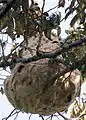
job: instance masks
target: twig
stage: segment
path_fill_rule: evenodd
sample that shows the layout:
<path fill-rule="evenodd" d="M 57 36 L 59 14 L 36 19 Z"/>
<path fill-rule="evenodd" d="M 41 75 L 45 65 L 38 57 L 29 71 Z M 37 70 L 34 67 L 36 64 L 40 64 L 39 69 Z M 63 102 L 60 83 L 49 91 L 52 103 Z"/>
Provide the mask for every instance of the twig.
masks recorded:
<path fill-rule="evenodd" d="M 32 114 L 29 115 L 29 120 L 31 119 Z"/>
<path fill-rule="evenodd" d="M 42 12 L 43 15 L 43 13 L 45 4 L 45 0 L 43 0 Z"/>
<path fill-rule="evenodd" d="M 46 11 L 47 12 L 49 12 L 54 9 L 58 7 L 58 5 L 56 5 L 56 6 Z"/>
<path fill-rule="evenodd" d="M 20 110 L 17 111 L 16 107 L 8 116 L 2 119 L 3 120 L 7 120 L 14 115 L 17 114 L 16 116 L 18 116 L 18 112 L 19 114 Z M 16 118 L 16 117 L 15 116 L 15 118 Z"/>
<path fill-rule="evenodd" d="M 44 117 L 41 115 L 38 116 L 42 118 L 42 120 L 44 120 Z"/>
<path fill-rule="evenodd" d="M 14 109 L 8 116 L 2 119 L 3 120 L 7 120 L 13 113 L 16 109 Z"/>
<path fill-rule="evenodd" d="M 51 115 L 47 118 L 45 119 L 48 120 L 49 119 L 52 120 L 53 116 L 53 114 Z M 50 119 L 50 118 L 51 118 L 52 119 Z"/>
<path fill-rule="evenodd" d="M 65 116 L 60 113 L 61 112 L 56 112 L 63 118 L 65 119 L 63 120 L 70 120 L 68 118 L 64 117 Z"/>

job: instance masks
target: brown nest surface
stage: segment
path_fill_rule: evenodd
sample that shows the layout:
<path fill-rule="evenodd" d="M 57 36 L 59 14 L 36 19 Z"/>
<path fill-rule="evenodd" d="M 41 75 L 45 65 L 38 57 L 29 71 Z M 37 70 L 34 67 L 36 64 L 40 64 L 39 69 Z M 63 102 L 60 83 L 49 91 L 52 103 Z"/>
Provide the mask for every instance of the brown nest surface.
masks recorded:
<path fill-rule="evenodd" d="M 77 90 L 77 85 L 78 87 L 77 80 L 79 83 L 80 77 L 79 71 L 76 70 L 71 73 L 72 74 L 68 73 L 66 75 L 62 76 L 59 79 L 57 76 L 57 79 L 53 80 L 53 76 L 57 73 L 60 73 L 65 67 L 63 64 L 55 62 L 51 63 L 50 64 L 49 59 L 42 59 L 37 61 L 23 64 L 24 63 L 20 63 L 16 64 L 16 65 L 12 71 L 12 74 L 5 80 L 4 85 L 5 93 L 8 99 L 12 105 L 16 108 L 26 112 L 39 114 L 46 115 L 54 114 L 56 112 L 60 112 L 66 109 L 74 97 Z M 44 47 L 41 47 L 41 50 L 44 51 L 48 52 L 56 49 L 60 47 L 59 46 L 56 42 L 47 42 L 47 44 L 45 43 Z M 29 55 L 27 54 L 24 54 L 24 58 L 25 56 L 26 55 L 28 57 L 30 56 L 30 52 Z M 31 44 L 32 42 L 32 38 L 29 40 Z M 30 45 L 29 47 L 31 47 Z M 34 48 L 33 46 L 32 48 Z"/>
<path fill-rule="evenodd" d="M 5 80 L 4 85 L 6 95 L 11 104 L 16 108 L 26 112 L 35 113 L 46 115 L 53 114 L 53 113 L 62 111 L 66 109 L 71 101 L 74 95 L 75 95 L 76 87 L 74 83 L 74 78 L 75 80 L 77 75 L 74 70 L 71 75 L 67 75 L 67 77 L 66 78 L 62 77 L 59 78 L 54 81 L 52 80 L 54 74 L 61 71 L 61 65 L 59 65 L 55 63 L 54 62 L 52 66 L 48 63 L 48 59 L 44 59 L 38 61 L 25 64 L 20 63 L 16 65 L 13 71 L 12 75 L 11 75 Z M 70 80 L 71 78 L 72 80 Z M 73 80 L 73 82 L 71 81 Z"/>

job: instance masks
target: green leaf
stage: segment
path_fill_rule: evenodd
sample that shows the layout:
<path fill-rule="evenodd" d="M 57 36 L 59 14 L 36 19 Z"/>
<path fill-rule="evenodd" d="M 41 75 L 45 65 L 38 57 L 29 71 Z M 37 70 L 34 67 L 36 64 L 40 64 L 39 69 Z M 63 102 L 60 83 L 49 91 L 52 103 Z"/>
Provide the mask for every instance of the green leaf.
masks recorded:
<path fill-rule="evenodd" d="M 67 7 L 65 10 L 65 14 L 67 11 L 68 9 L 69 11 L 70 7 L 71 6 Z"/>
<path fill-rule="evenodd" d="M 58 5 L 60 7 L 64 7 L 65 5 L 65 0 L 59 0 Z"/>
<path fill-rule="evenodd" d="M 67 56 L 66 59 L 66 64 L 69 65 L 70 63 L 70 57 Z"/>
<path fill-rule="evenodd" d="M 79 70 L 81 71 L 82 67 L 83 66 L 79 66 L 78 69 Z"/>
<path fill-rule="evenodd" d="M 69 6 L 65 9 L 65 13 L 72 8 L 73 8 L 76 0 L 72 0 L 70 6 Z"/>
<path fill-rule="evenodd" d="M 57 16 L 55 22 L 57 25 L 60 25 L 60 18 L 61 20 L 60 15 L 57 14 Z"/>
<path fill-rule="evenodd" d="M 74 5 L 76 1 L 77 0 L 72 0 L 70 6 L 70 8 L 74 7 Z"/>
<path fill-rule="evenodd" d="M 77 8 L 73 8 L 69 10 L 69 11 L 65 16 L 65 21 L 69 16 L 69 15 L 73 13 L 76 9 Z"/>
<path fill-rule="evenodd" d="M 70 25 L 72 28 L 78 19 L 78 15 L 76 14 L 73 18 L 70 23 Z"/>

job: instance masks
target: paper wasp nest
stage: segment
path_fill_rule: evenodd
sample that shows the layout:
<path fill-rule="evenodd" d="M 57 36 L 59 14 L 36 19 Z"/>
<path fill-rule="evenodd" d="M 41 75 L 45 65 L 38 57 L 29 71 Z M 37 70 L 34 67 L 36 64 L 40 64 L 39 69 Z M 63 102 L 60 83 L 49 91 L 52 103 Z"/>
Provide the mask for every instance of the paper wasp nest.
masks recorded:
<path fill-rule="evenodd" d="M 18 63 L 14 68 L 11 75 L 5 80 L 4 85 L 5 93 L 8 99 L 12 105 L 16 108 L 26 112 L 39 114 L 46 115 L 53 114 L 56 112 L 60 112 L 66 109 L 70 103 L 72 99 L 75 94 L 77 85 L 74 83 L 80 80 L 80 75 L 78 70 L 73 71 L 70 76 L 68 72 L 63 78 L 61 75 L 61 77 L 54 80 L 53 77 L 56 73 L 61 72 L 65 66 L 63 64 L 55 62 L 53 64 L 49 62 L 49 59 L 42 59 L 37 61 L 23 64 L 24 63 Z M 49 42 L 51 43 L 48 43 L 48 47 L 46 44 L 45 47 L 41 48 L 42 49 L 46 47 L 46 51 L 50 49 L 56 49 L 56 43 L 52 45 L 50 44 L 53 42 Z M 57 46 L 58 48 L 58 45 Z"/>

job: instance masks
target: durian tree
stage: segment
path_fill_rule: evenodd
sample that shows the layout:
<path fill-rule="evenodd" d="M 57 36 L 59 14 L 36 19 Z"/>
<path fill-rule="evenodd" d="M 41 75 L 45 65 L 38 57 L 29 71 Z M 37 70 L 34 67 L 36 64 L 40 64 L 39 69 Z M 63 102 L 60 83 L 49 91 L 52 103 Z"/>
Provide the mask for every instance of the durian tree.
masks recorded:
<path fill-rule="evenodd" d="M 43 4 L 41 8 L 38 3 L 33 0 L 29 1 L 30 0 L 0 0 L 0 30 L 1 34 L 7 34 L 12 40 L 12 46 L 9 54 L 5 55 L 6 45 L 8 44 L 8 40 L 4 41 L 4 39 L 0 40 L 1 53 L 0 60 L 0 67 L 7 71 L 8 66 L 11 74 L 4 80 L 3 90 L 1 86 L 1 91 L 5 93 L 7 98 L 14 108 L 23 112 L 34 114 L 44 115 L 44 116 L 48 115 L 52 115 L 57 112 L 61 115 L 60 112 L 67 111 L 70 104 L 74 101 L 73 107 L 70 114 L 70 119 L 76 118 L 81 120 L 85 119 L 86 108 L 85 101 L 81 103 L 76 101 L 76 97 L 79 97 L 81 93 L 81 85 L 85 82 L 86 68 L 86 0 L 57 0 L 57 6 L 47 11 L 44 10 L 46 0 L 43 0 Z M 61 35 L 61 31 L 62 29 L 60 25 L 62 21 L 66 22 L 70 15 L 74 14 L 70 22 L 70 29 L 66 30 L 67 36 L 64 41 Z M 61 12 L 49 14 L 51 10 L 56 8 L 59 10 L 60 7 L 65 8 L 65 15 L 64 19 Z M 17 38 L 23 36 L 23 42 L 19 38 L 17 43 L 16 42 Z M 68 1 L 69 5 L 66 9 L 65 6 Z M 56 29 L 56 33 L 52 32 Z M 68 119 L 63 116 L 66 120 Z M 74 109 L 77 108 L 78 110 Z"/>

